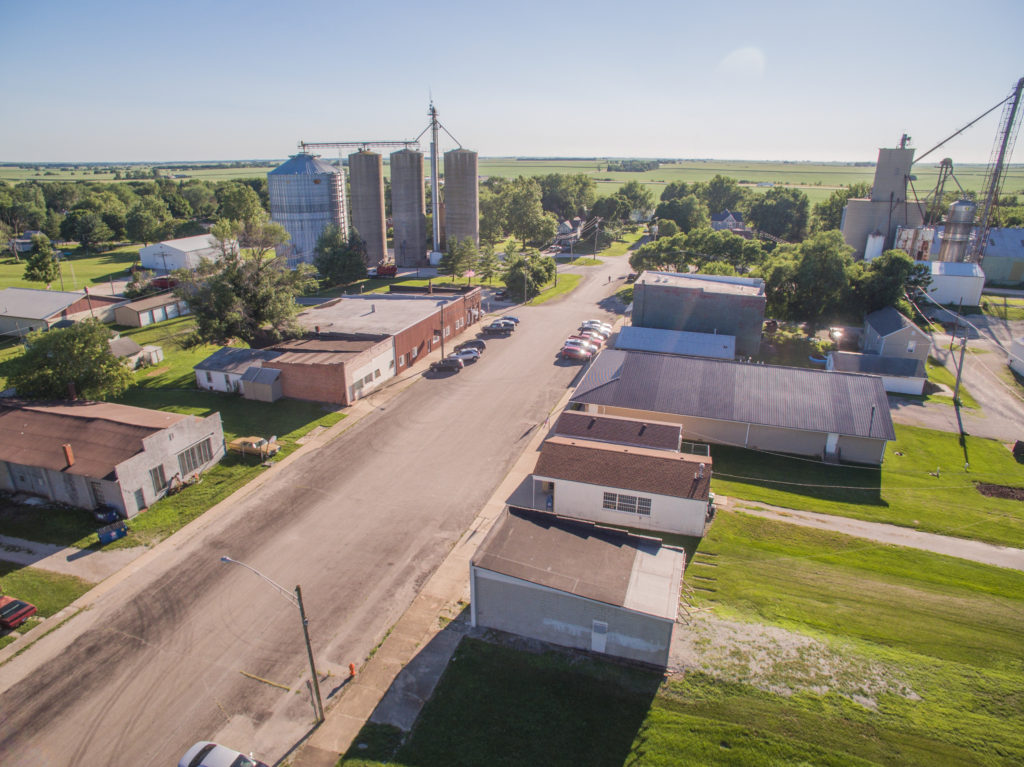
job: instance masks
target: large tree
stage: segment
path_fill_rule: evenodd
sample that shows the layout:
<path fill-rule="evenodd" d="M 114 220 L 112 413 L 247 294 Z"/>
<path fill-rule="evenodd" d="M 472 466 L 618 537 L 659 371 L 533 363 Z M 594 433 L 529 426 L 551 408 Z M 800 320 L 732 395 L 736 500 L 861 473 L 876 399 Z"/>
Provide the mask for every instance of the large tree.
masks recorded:
<path fill-rule="evenodd" d="M 496 255 L 494 245 L 486 241 L 481 247 L 479 257 L 477 261 L 476 270 L 478 278 L 489 282 L 500 272 L 500 263 Z"/>
<path fill-rule="evenodd" d="M 831 230 L 840 228 L 843 210 L 849 199 L 867 197 L 870 191 L 870 186 L 866 183 L 855 183 L 844 189 L 835 190 L 826 200 L 815 204 L 813 209 L 812 228 L 814 232 Z"/>
<path fill-rule="evenodd" d="M 848 305 L 852 249 L 846 245 L 838 230 L 815 234 L 798 245 L 778 246 L 759 271 L 766 283 L 765 289 L 769 313 L 780 319 L 806 321 L 814 325 L 824 318 L 839 314 Z"/>
<path fill-rule="evenodd" d="M 626 199 L 630 206 L 631 215 L 640 218 L 646 218 L 654 207 L 654 193 L 638 181 L 632 180 L 621 186 L 616 194 Z"/>
<path fill-rule="evenodd" d="M 447 248 L 438 265 L 438 273 L 456 278 L 462 276 L 473 267 L 476 256 L 476 250 L 472 238 L 464 238 L 457 241 L 448 243 Z"/>
<path fill-rule="evenodd" d="M 330 284 L 348 284 L 367 277 L 367 270 L 365 260 L 366 249 L 364 241 L 354 233 L 348 238 L 338 224 L 329 224 L 319 238 L 314 250 L 314 263 L 317 269 Z"/>
<path fill-rule="evenodd" d="M 51 283 L 60 277 L 60 267 L 49 239 L 44 235 L 32 235 L 32 249 L 26 260 L 26 264 L 23 276 L 25 280 L 34 282 Z"/>
<path fill-rule="evenodd" d="M 716 175 L 702 187 L 702 194 L 710 213 L 716 214 L 725 210 L 734 211 L 741 207 L 745 194 L 743 190 L 735 179 L 720 175 Z"/>
<path fill-rule="evenodd" d="M 554 278 L 557 268 L 556 262 L 549 256 L 541 256 L 536 252 L 519 254 L 506 258 L 503 280 L 510 295 L 520 300 L 528 300 L 539 294 L 543 286 Z"/>
<path fill-rule="evenodd" d="M 806 195 L 798 189 L 776 186 L 769 190 L 763 195 L 755 198 L 748 207 L 747 220 L 757 229 L 779 238 L 793 242 L 799 242 L 806 236 L 809 211 L 809 201 Z"/>
<path fill-rule="evenodd" d="M 660 219 L 672 220 L 678 226 L 680 231 L 687 233 L 694 229 L 709 226 L 709 218 L 706 205 L 695 195 L 691 194 L 683 197 L 674 198 L 659 204 L 655 211 L 655 216 Z"/>
<path fill-rule="evenodd" d="M 170 209 L 160 198 L 153 196 L 143 197 L 129 212 L 126 221 L 126 228 L 127 236 L 134 242 L 142 242 L 146 244 L 161 240 L 166 232 L 167 224 L 171 219 Z"/>
<path fill-rule="evenodd" d="M 869 313 L 886 307 L 895 305 L 904 298 L 908 291 L 912 292 L 918 288 L 926 289 L 932 280 L 929 264 L 925 262 L 916 262 L 902 250 L 886 250 L 881 256 L 869 262 L 855 262 L 852 272 L 852 283 L 853 295 L 856 305 L 852 308 L 858 313 Z"/>
<path fill-rule="evenodd" d="M 110 241 L 114 236 L 112 231 L 103 221 L 99 214 L 94 211 L 86 209 L 77 209 L 71 211 L 64 219 L 61 224 L 61 236 L 66 240 L 74 240 L 87 250 L 91 250 L 98 244 Z"/>
<path fill-rule="evenodd" d="M 307 264 L 300 264 L 295 270 L 288 270 L 284 259 L 275 257 L 274 247 L 287 242 L 288 234 L 281 226 L 263 217 L 247 222 L 219 221 L 212 232 L 222 244 L 222 257 L 216 262 L 204 261 L 195 273 L 179 272 L 180 283 L 175 292 L 187 302 L 197 321 L 196 337 L 204 342 L 223 344 L 236 337 L 252 346 L 263 346 L 300 333 L 295 318 L 299 310 L 294 298 L 315 288 L 314 268 Z M 240 249 L 233 247 L 230 240 L 236 234 Z"/>
<path fill-rule="evenodd" d="M 541 202 L 541 188 L 536 179 L 520 176 L 505 188 L 502 193 L 506 200 L 505 208 L 508 226 L 514 236 L 522 242 L 524 250 L 528 243 L 540 244 L 553 238 L 557 230 L 557 222 L 553 215 L 544 212 Z"/>
<path fill-rule="evenodd" d="M 21 397 L 37 399 L 60 399 L 80 397 L 88 399 L 103 399 L 115 397 L 124 392 L 133 381 L 133 376 L 126 363 L 113 355 L 109 347 L 110 330 L 96 319 L 90 319 L 67 328 L 29 334 L 26 352 L 18 359 L 10 381 Z"/>
<path fill-rule="evenodd" d="M 238 221 L 258 220 L 265 212 L 258 193 L 248 186 L 239 182 L 230 182 L 217 190 L 217 197 L 219 205 L 219 214 L 221 218 Z"/>

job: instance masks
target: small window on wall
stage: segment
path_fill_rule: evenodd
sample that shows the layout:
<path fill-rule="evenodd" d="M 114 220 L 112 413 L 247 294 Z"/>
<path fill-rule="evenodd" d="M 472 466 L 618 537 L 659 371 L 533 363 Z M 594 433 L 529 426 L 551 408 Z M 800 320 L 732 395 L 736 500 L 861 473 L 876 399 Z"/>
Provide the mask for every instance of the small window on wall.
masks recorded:
<path fill-rule="evenodd" d="M 451 328 L 449 326 L 445 326 L 444 331 L 444 336 L 446 337 L 450 336 L 451 332 Z"/>
<path fill-rule="evenodd" d="M 363 380 L 364 384 L 369 384 L 373 382 L 373 373 L 366 375 Z"/>
<path fill-rule="evenodd" d="M 375 369 L 373 378 L 374 377 L 375 379 L 381 377 L 381 372 L 379 369 Z"/>
<path fill-rule="evenodd" d="M 398 360 L 398 366 L 401 367 L 405 365 L 405 355 L 400 355 L 399 359 Z"/>
<path fill-rule="evenodd" d="M 414 360 L 417 358 L 418 354 L 418 347 L 412 349 L 410 355 L 411 359 Z"/>
<path fill-rule="evenodd" d="M 912 339 L 908 342 L 907 349 L 907 353 L 914 353 L 916 346 L 916 340 Z"/>

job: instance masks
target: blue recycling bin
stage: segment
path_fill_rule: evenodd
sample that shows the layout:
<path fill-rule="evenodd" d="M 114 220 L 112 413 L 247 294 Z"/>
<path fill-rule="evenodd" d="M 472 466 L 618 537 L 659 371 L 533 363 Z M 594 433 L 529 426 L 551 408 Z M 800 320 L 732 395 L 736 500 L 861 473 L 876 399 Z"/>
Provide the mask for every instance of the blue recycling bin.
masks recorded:
<path fill-rule="evenodd" d="M 127 533 L 127 529 L 123 520 L 106 525 L 97 530 L 100 543 L 107 544 L 124 537 Z"/>

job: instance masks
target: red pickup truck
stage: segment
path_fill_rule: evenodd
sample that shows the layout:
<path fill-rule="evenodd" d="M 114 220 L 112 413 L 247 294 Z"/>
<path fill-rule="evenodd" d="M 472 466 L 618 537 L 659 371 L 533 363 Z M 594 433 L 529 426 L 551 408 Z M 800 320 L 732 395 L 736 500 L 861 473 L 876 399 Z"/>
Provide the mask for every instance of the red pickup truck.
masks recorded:
<path fill-rule="evenodd" d="M 376 277 L 395 277 L 397 274 L 397 266 L 393 263 L 387 263 L 381 262 L 376 268 Z"/>

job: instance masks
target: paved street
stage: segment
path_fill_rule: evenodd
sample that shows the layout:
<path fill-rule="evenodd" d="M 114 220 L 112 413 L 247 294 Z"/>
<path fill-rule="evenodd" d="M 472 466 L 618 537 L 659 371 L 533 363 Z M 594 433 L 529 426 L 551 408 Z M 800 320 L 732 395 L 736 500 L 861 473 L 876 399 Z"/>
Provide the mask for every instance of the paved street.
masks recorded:
<path fill-rule="evenodd" d="M 249 563 L 286 587 L 301 583 L 319 670 L 333 674 L 322 686 L 325 695 L 343 682 L 349 662 L 360 663 L 380 641 L 479 510 L 580 368 L 554 362 L 562 338 L 585 316 L 600 316 L 597 304 L 622 283 L 605 281 L 628 272 L 624 257 L 588 270 L 583 284 L 565 300 L 517 311 L 523 322 L 512 338 L 494 340 L 481 360 L 457 375 L 420 380 L 397 396 L 376 395 L 381 405 L 334 441 L 282 468 L 226 511 L 202 520 L 130 566 L 131 573 L 101 586 L 87 610 L 0 669 L 0 763 L 10 767 L 25 765 L 173 764 L 196 739 L 226 740 L 272 763 L 306 733 L 313 719 L 305 682 L 307 665 L 297 610 L 266 583 L 243 568 L 219 562 L 222 554 Z"/>

